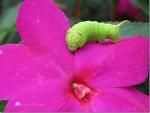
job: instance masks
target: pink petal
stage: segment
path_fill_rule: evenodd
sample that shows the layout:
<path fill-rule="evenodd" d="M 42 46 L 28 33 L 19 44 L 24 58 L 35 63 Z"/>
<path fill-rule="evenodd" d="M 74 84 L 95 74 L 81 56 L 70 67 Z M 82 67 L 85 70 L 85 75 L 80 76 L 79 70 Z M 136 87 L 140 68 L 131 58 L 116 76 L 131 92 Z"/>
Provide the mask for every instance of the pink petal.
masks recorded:
<path fill-rule="evenodd" d="M 70 24 L 67 18 L 64 14 L 52 1 L 53 0 L 25 0 L 21 7 L 19 11 L 19 15 L 17 19 L 17 28 L 20 34 L 24 44 L 28 46 L 41 52 L 48 52 L 52 54 L 54 55 L 52 56 L 59 58 L 57 60 L 69 70 L 72 68 L 73 64 L 73 54 L 72 54 L 69 52 L 68 51 L 65 40 L 66 33 L 68 29 L 70 26 Z"/>
<path fill-rule="evenodd" d="M 8 105 L 6 106 L 6 110 L 4 110 L 8 112 L 12 111 L 15 112 L 19 111 L 24 112 L 43 112 L 60 111 L 72 111 L 76 110 L 81 111 L 81 106 L 80 108 L 79 103 L 71 98 L 67 98 L 69 97 L 65 96 L 66 95 L 65 90 L 64 90 L 67 84 L 66 83 L 68 82 L 58 79 L 50 79 L 52 80 L 45 81 L 38 85 L 34 85 L 32 88 L 28 89 L 21 94 L 20 95 L 16 95 L 18 96 L 12 100 L 10 100 Z"/>
<path fill-rule="evenodd" d="M 148 73 L 148 39 L 145 38 L 140 36 L 138 36 L 131 39 L 124 39 L 118 43 L 114 44 L 90 44 L 76 52 L 75 59 L 75 70 L 76 72 L 84 70 L 87 68 L 87 70 L 92 70 L 90 75 L 89 83 L 95 87 L 115 87 L 128 86 L 143 83 L 147 77 Z M 87 79 L 87 77 L 84 78 Z"/>
<path fill-rule="evenodd" d="M 86 109 L 82 107 L 80 103 L 76 98 L 72 97 L 73 98 L 68 99 L 64 105 L 57 111 L 62 112 L 84 112 L 85 110 Z"/>
<path fill-rule="evenodd" d="M 68 82 L 66 80 L 58 79 L 53 79 L 51 78 L 50 80 L 44 81 L 39 84 L 35 84 L 31 86 L 28 88 L 24 89 L 21 93 L 17 94 L 16 95 L 15 97 L 9 100 L 8 99 L 8 104 L 6 107 L 5 111 L 8 112 L 49 112 L 53 111 L 58 112 L 80 112 L 87 111 L 85 107 L 81 106 L 80 102 L 71 94 L 66 91 L 66 86 L 68 86 Z"/>
<path fill-rule="evenodd" d="M 140 92 L 133 88 L 129 87 L 130 88 L 109 88 L 101 89 L 99 95 L 97 95 L 93 101 L 92 105 L 95 112 L 127 112 L 145 112 L 149 110 L 149 97 L 146 95 Z"/>
<path fill-rule="evenodd" d="M 63 91 L 64 83 L 66 82 L 59 80 L 50 80 L 46 81 L 45 81 L 40 84 L 36 85 L 34 85 L 30 88 L 26 88 L 24 92 L 22 92 L 22 94 L 16 96 L 13 100 L 11 99 L 6 107 L 5 111 L 10 112 L 15 112 L 19 111 L 26 112 L 24 111 L 28 112 L 31 111 L 29 112 L 51 111 L 57 111 L 65 102 L 64 98 L 62 98 L 63 96 L 62 89 Z"/>
<path fill-rule="evenodd" d="M 56 78 L 60 78 L 65 76 L 68 75 L 66 71 L 58 64 L 52 59 L 51 54 L 41 54 L 36 51 L 34 51 L 31 49 L 25 46 L 21 45 L 16 45 L 8 44 L 10 45 L 1 46 L 0 49 L 0 100 L 7 99 L 9 99 L 17 94 L 34 85 L 39 84 L 43 81 L 47 80 L 53 77 Z"/>

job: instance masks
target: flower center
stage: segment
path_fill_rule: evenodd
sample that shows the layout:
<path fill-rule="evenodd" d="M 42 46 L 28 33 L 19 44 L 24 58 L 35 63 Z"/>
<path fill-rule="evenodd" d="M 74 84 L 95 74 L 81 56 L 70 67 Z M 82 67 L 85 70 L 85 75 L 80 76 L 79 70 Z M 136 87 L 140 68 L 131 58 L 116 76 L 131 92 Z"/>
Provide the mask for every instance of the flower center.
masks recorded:
<path fill-rule="evenodd" d="M 76 97 L 80 100 L 81 100 L 89 94 L 91 93 L 90 87 L 89 89 L 87 86 L 86 86 L 82 84 L 73 83 L 72 85 L 73 91 Z"/>

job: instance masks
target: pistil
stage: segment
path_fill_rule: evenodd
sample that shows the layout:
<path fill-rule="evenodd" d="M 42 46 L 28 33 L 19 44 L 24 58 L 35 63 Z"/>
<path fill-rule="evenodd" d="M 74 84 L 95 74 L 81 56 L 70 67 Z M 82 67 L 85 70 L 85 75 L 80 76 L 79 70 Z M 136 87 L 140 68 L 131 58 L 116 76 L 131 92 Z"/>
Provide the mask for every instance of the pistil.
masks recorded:
<path fill-rule="evenodd" d="M 89 89 L 87 86 L 86 86 L 82 84 L 74 83 L 72 85 L 73 91 L 76 97 L 80 100 L 81 100 L 87 96 L 85 95 L 89 95 L 87 94 L 91 93 L 90 87 Z"/>

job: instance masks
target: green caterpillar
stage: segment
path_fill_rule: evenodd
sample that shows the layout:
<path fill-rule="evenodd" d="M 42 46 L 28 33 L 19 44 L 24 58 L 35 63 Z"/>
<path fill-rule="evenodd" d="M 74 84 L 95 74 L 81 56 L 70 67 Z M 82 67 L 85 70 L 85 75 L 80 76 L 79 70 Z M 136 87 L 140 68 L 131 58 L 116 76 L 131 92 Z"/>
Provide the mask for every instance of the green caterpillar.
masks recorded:
<path fill-rule="evenodd" d="M 119 30 L 120 32 L 120 26 L 125 23 L 130 21 L 126 20 L 124 21 L 123 21 L 116 25 L 101 23 L 99 23 L 95 21 L 89 21 L 81 22 L 75 25 L 71 28 L 68 30 L 66 38 L 67 45 L 69 50 L 74 52 L 75 51 L 79 48 L 83 47 L 86 43 L 91 42 L 96 42 L 96 41 L 100 42 L 104 42 L 106 38 L 107 39 L 110 38 L 114 42 L 118 42 L 120 39 Z"/>

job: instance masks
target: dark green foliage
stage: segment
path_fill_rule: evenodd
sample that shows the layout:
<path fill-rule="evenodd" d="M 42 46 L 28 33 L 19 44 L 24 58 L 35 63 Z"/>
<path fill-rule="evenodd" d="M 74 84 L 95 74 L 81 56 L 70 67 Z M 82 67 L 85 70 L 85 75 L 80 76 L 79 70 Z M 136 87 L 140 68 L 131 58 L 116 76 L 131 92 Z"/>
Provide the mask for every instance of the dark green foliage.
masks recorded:
<path fill-rule="evenodd" d="M 124 37 L 130 37 L 138 35 L 143 35 L 141 36 L 149 37 L 149 23 L 143 23 L 131 22 L 133 23 L 128 23 L 123 25 L 121 28 L 121 36 Z"/>
<path fill-rule="evenodd" d="M 133 3 L 142 9 L 144 12 L 145 13 L 148 15 L 149 15 L 149 0 L 133 0 Z"/>
<path fill-rule="evenodd" d="M 4 112 L 3 111 L 7 103 L 7 101 L 3 100 L 4 101 L 0 101 L 0 112 Z"/>
<path fill-rule="evenodd" d="M 148 95 L 149 95 L 149 75 L 148 77 L 144 83 L 136 86 L 135 87 L 144 93 Z"/>
<path fill-rule="evenodd" d="M 16 26 L 16 19 L 18 11 L 20 5 L 18 3 L 17 5 L 6 8 L 6 10 L 4 10 L 0 17 L 0 44 L 9 43 L 18 42 L 18 38 L 17 36 L 17 40 L 15 36 L 17 35 L 16 29 L 15 24 Z M 12 35 L 14 35 L 13 40 L 12 39 Z M 10 41 L 11 40 L 13 41 Z"/>

